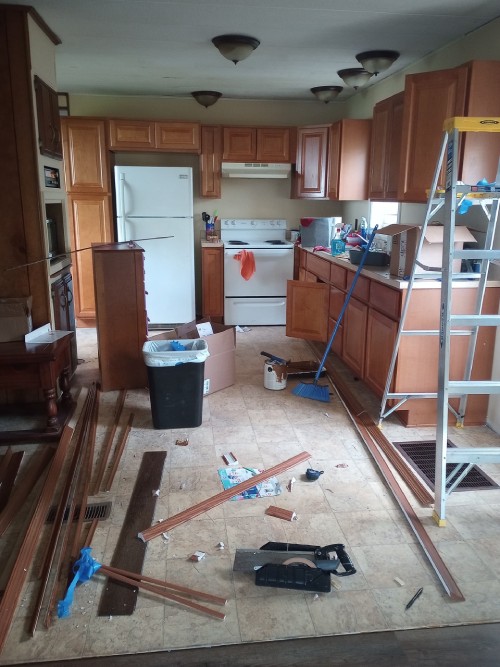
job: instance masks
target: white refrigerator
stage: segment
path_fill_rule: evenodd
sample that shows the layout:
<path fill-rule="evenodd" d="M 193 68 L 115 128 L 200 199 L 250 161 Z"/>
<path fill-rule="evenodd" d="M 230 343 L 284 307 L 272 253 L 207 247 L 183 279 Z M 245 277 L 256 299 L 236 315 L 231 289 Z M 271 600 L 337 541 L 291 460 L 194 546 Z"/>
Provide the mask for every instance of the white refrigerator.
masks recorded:
<path fill-rule="evenodd" d="M 188 167 L 143 167 L 121 166 L 115 168 L 115 181 L 117 241 L 135 240 L 144 249 L 146 304 L 149 327 L 154 328 L 189 322 L 195 319 L 194 233 L 192 169 Z"/>

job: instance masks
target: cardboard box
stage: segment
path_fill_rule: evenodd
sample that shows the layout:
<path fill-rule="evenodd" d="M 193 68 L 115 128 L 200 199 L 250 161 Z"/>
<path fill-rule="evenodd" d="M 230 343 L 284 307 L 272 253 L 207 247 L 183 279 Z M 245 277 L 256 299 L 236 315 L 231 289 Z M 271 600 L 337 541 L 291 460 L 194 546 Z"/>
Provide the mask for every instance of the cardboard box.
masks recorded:
<path fill-rule="evenodd" d="M 171 331 L 168 338 L 190 339 L 203 338 L 207 343 L 210 355 L 205 362 L 204 377 L 204 395 L 208 395 L 235 384 L 236 374 L 235 352 L 236 348 L 236 336 L 234 326 L 226 326 L 203 318 L 180 326 L 175 329 L 175 336 Z M 214 333 L 209 335 L 199 335 L 197 324 L 210 323 Z"/>
<path fill-rule="evenodd" d="M 420 236 L 421 227 L 417 225 L 408 225 L 394 224 L 381 228 L 381 234 L 392 237 L 392 243 L 390 265 L 390 274 L 402 279 L 409 277 L 415 260 L 417 247 Z M 444 228 L 439 225 L 427 225 L 420 257 L 420 262 L 429 267 L 442 267 L 443 240 Z M 465 242 L 475 242 L 475 238 L 466 226 L 455 226 L 455 241 L 454 245 L 456 250 L 462 249 Z M 458 273 L 461 269 L 461 260 L 456 258 L 453 262 L 453 272 Z M 417 266 L 414 273 L 425 273 L 425 269 Z"/>
<path fill-rule="evenodd" d="M 32 296 L 27 297 L 5 298 L 0 298 L 0 342 L 23 341 L 25 334 L 32 332 L 32 320 L 31 316 Z"/>

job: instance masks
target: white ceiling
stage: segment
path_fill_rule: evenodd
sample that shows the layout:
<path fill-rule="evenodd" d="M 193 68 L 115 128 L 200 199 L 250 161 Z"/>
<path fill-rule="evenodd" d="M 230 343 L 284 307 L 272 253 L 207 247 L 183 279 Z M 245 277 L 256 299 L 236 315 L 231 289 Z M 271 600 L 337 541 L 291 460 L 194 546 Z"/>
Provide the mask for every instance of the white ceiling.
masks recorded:
<path fill-rule="evenodd" d="M 402 55 L 386 73 L 379 75 L 379 79 L 406 67 L 428 54 L 474 30 L 500 15 L 499 0 L 31 0 L 9 0 L 0 4 L 21 4 L 33 6 L 62 41 L 56 51 L 58 90 L 72 93 L 152 95 L 186 97 L 194 90 L 217 90 L 227 98 L 250 99 L 311 100 L 310 87 L 322 85 L 345 85 L 336 73 L 339 69 L 360 66 L 354 56 L 361 51 L 376 49 L 398 50 Z M 248 59 L 235 65 L 221 56 L 210 41 L 214 36 L 227 33 L 247 34 L 258 38 L 262 43 Z M 338 100 L 346 99 L 353 91 L 345 88 Z"/>

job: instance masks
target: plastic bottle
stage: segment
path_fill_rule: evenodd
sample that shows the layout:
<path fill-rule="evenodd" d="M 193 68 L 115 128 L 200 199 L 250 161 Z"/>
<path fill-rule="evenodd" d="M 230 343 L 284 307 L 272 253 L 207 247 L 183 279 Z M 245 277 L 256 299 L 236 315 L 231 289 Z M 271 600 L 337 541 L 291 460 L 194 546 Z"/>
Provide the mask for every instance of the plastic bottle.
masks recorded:
<path fill-rule="evenodd" d="M 365 217 L 361 217 L 360 228 L 360 234 L 365 240 L 367 237 L 367 227 L 368 229 L 367 221 Z"/>

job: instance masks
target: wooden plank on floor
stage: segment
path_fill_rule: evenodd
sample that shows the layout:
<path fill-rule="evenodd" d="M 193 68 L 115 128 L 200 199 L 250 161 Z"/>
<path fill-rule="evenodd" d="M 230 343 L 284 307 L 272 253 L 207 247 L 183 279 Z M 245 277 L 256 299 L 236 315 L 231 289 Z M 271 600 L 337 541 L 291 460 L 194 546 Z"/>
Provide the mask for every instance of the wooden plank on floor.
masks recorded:
<path fill-rule="evenodd" d="M 155 507 L 157 498 L 152 492 L 160 488 L 166 452 L 157 451 L 144 453 L 122 528 L 110 565 L 115 568 L 141 574 L 147 545 L 136 537 L 139 530 L 153 521 Z M 117 581 L 108 580 L 100 601 L 98 616 L 132 615 L 136 605 L 137 595 L 137 588 Z"/>
<path fill-rule="evenodd" d="M 19 451 L 11 454 L 8 458 L 7 463 L 0 479 L 0 512 L 4 509 L 7 503 L 14 485 L 24 454 L 24 451 Z M 8 455 L 5 454 L 6 460 Z"/>
<path fill-rule="evenodd" d="M 141 539 L 146 542 L 175 527 L 229 500 L 233 497 L 259 483 L 292 468 L 311 457 L 308 452 L 302 452 L 240 483 L 177 514 L 162 522 L 156 524 L 138 534 Z"/>

